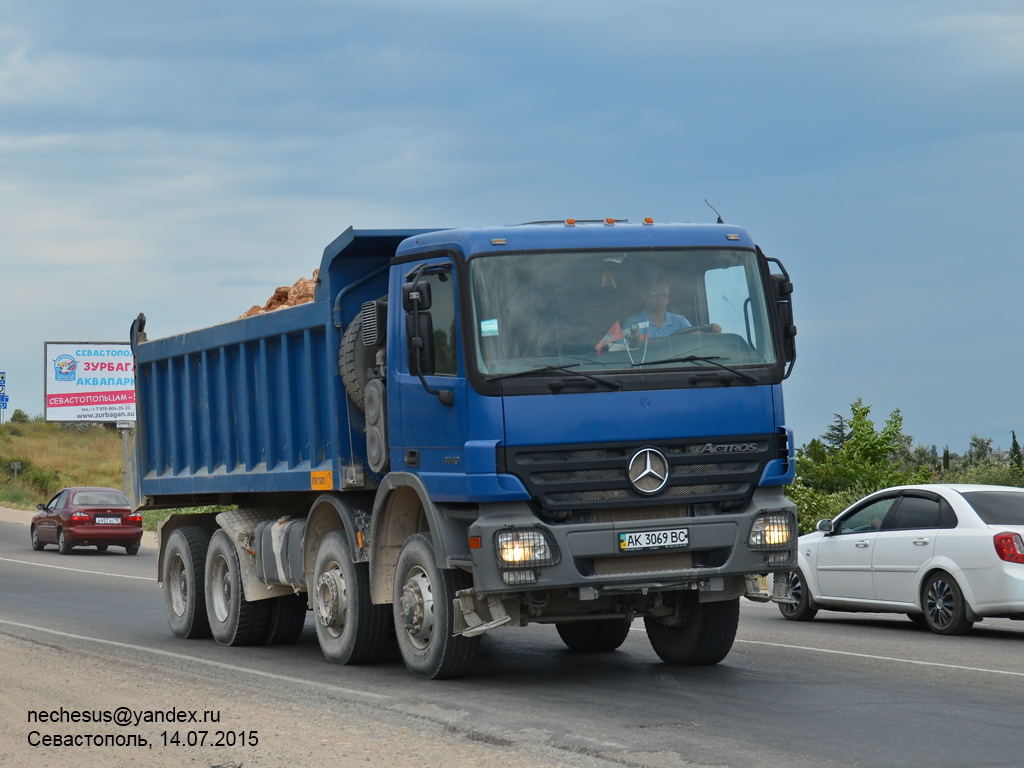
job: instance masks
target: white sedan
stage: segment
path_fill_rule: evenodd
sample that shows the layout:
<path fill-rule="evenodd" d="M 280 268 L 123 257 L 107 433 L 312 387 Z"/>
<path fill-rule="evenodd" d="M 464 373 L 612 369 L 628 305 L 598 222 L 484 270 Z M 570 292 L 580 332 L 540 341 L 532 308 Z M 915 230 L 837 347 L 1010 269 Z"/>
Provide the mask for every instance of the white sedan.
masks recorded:
<path fill-rule="evenodd" d="M 779 605 L 784 618 L 796 621 L 811 620 L 819 609 L 870 612 L 898 612 L 942 635 L 964 634 L 985 617 L 1024 618 L 1024 489 L 999 486 L 969 485 L 922 485 L 884 489 L 862 499 L 831 520 L 820 521 L 815 532 L 799 537 L 798 569 L 788 575 L 795 603 Z"/>

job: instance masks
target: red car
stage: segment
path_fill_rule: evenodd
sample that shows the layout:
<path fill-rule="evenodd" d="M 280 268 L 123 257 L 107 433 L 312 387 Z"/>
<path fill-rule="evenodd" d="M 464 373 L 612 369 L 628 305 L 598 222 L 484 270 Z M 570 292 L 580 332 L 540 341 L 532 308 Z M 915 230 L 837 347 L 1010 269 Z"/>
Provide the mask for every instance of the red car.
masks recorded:
<path fill-rule="evenodd" d="M 100 487 L 75 487 L 62 490 L 45 505 L 38 505 L 39 512 L 31 520 L 31 538 L 33 550 L 43 550 L 47 544 L 56 544 L 61 554 L 69 554 L 75 546 L 95 546 L 100 551 L 104 551 L 111 545 L 123 547 L 128 555 L 137 555 L 143 533 L 141 515 L 132 512 L 129 501 L 125 495 L 117 489 Z"/>

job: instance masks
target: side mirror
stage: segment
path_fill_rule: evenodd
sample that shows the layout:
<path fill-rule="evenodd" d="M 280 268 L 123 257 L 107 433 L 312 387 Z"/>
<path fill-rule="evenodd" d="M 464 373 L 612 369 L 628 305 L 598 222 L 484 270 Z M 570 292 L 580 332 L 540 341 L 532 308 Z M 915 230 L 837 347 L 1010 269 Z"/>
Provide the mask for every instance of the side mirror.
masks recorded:
<path fill-rule="evenodd" d="M 409 372 L 414 375 L 433 375 L 435 371 L 435 356 L 432 318 L 429 312 L 421 311 L 417 313 L 411 312 L 406 315 L 406 330 Z"/>
<path fill-rule="evenodd" d="M 41 511 L 45 511 L 46 508 L 45 505 L 40 503 L 36 505 L 36 509 Z"/>
<path fill-rule="evenodd" d="M 816 526 L 817 531 L 825 533 L 833 533 L 833 521 L 829 519 L 824 519 L 819 521 Z"/>
<path fill-rule="evenodd" d="M 793 284 L 785 274 L 770 274 L 775 292 L 775 302 L 783 336 L 783 350 L 786 363 L 795 362 L 796 356 L 795 337 L 798 333 L 794 322 L 792 300 Z"/>
<path fill-rule="evenodd" d="M 423 376 L 435 374 L 435 356 L 432 317 L 429 311 L 431 304 L 431 284 L 421 278 L 422 272 L 426 265 L 422 265 L 409 276 L 410 282 L 402 285 L 402 295 L 403 307 L 406 312 L 406 332 L 409 373 L 418 376 L 425 391 L 438 397 L 442 405 L 451 406 L 454 402 L 454 394 L 452 390 L 433 390 L 429 386 Z"/>
<path fill-rule="evenodd" d="M 403 284 L 402 291 L 403 308 L 406 312 L 423 311 L 428 311 L 431 307 L 431 284 L 421 279 L 416 279 L 409 283 Z"/>

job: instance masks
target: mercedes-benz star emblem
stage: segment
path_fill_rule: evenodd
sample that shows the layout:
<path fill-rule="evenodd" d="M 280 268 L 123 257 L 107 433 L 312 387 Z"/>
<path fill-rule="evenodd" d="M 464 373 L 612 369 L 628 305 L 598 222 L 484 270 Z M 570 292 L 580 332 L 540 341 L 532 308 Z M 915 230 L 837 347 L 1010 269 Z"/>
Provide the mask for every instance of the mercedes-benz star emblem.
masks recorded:
<path fill-rule="evenodd" d="M 636 452 L 630 461 L 628 468 L 628 475 L 631 483 L 639 492 L 648 495 L 656 494 L 664 488 L 667 483 L 670 474 L 668 461 L 661 452 L 653 448 L 642 448 Z"/>

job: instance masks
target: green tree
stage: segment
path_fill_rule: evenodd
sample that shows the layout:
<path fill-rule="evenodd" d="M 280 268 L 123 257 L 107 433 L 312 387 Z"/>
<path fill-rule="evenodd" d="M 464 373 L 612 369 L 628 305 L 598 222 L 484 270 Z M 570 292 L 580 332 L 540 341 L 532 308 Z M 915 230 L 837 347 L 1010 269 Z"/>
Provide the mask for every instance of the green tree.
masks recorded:
<path fill-rule="evenodd" d="M 810 442 L 801 448 L 799 451 L 812 461 L 816 463 L 820 463 L 825 461 L 828 455 L 828 450 L 820 438 L 813 438 Z"/>
<path fill-rule="evenodd" d="M 10 419 L 10 423 L 29 423 L 30 419 L 27 413 L 19 408 L 15 409 Z"/>
<path fill-rule="evenodd" d="M 1019 472 L 1024 471 L 1024 456 L 1022 456 L 1021 449 L 1014 430 L 1011 430 L 1012 442 L 1010 452 L 1010 461 L 1011 467 Z"/>
<path fill-rule="evenodd" d="M 968 456 L 972 464 L 983 463 L 989 461 L 992 451 L 993 438 L 983 438 L 975 433 L 970 440 L 970 446 L 968 452 Z"/>
<path fill-rule="evenodd" d="M 862 496 L 885 487 L 926 482 L 931 478 L 931 464 L 918 465 L 909 449 L 913 439 L 902 433 L 902 416 L 898 409 L 892 412 L 881 430 L 877 430 L 870 416 L 870 408 L 859 399 L 851 404 L 851 418 L 847 421 L 849 437 L 835 452 L 804 450 L 797 456 L 796 481 L 786 492 L 798 506 L 801 533 L 810 531 L 818 519 L 834 516 L 848 505 Z"/>
<path fill-rule="evenodd" d="M 948 471 L 950 469 L 951 459 L 950 453 L 948 445 L 944 447 L 942 458 L 942 467 L 944 471 Z"/>
<path fill-rule="evenodd" d="M 833 452 L 839 450 L 851 437 L 850 425 L 841 414 L 835 412 L 833 422 L 821 437 L 821 441 L 829 447 Z"/>

